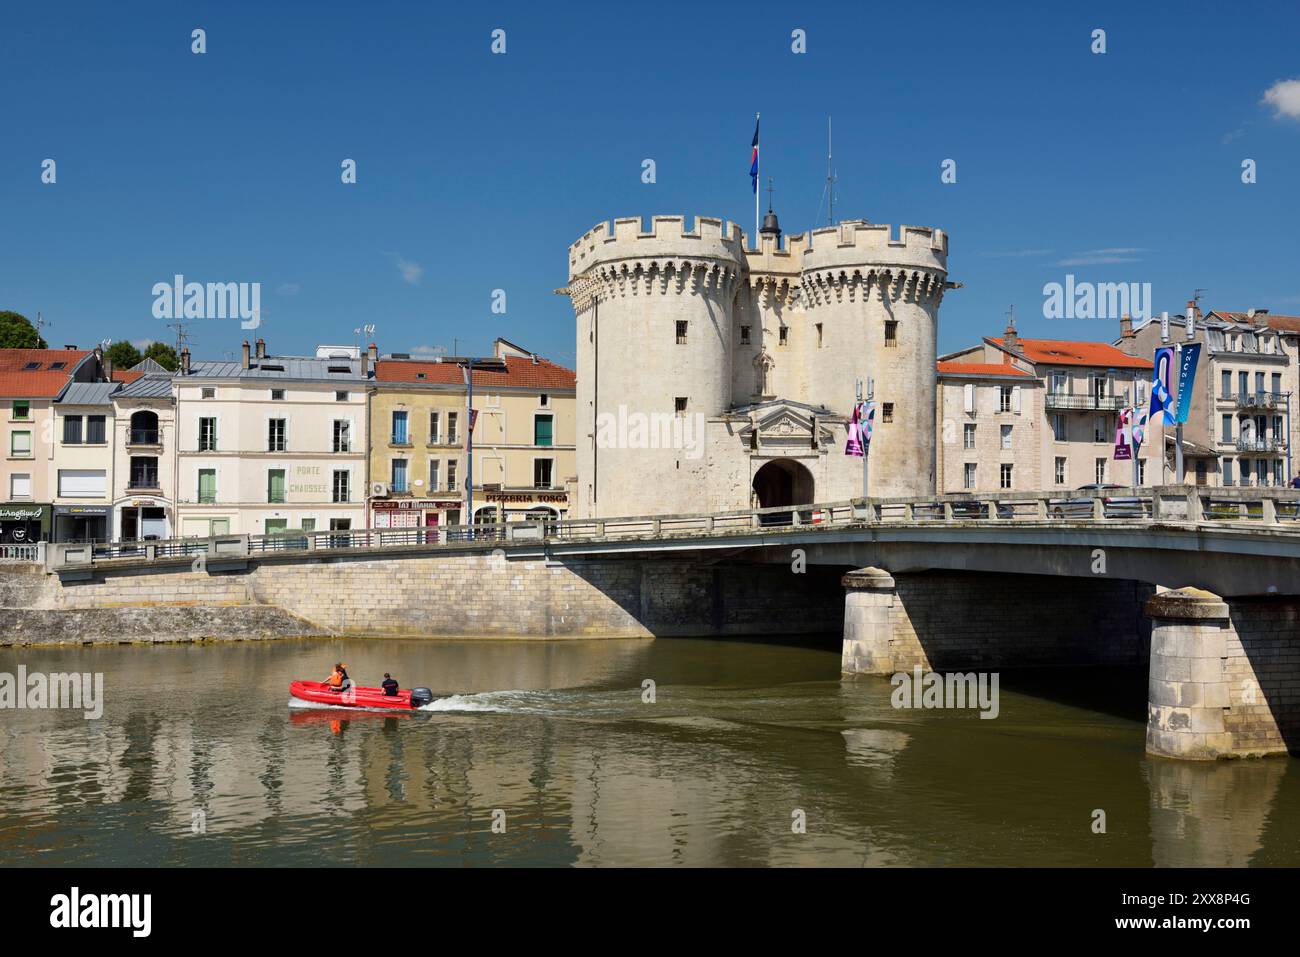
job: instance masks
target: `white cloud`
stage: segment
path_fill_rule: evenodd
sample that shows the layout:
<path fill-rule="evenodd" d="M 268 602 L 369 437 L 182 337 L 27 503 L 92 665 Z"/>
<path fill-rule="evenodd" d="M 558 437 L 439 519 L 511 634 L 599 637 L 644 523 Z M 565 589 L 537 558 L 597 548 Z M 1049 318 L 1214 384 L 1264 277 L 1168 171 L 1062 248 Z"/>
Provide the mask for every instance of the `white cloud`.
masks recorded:
<path fill-rule="evenodd" d="M 1266 90 L 1262 98 L 1261 103 L 1272 107 L 1277 118 L 1285 117 L 1300 120 L 1300 77 L 1287 80 L 1279 80 Z"/>
<path fill-rule="evenodd" d="M 1132 254 L 1145 252 L 1145 249 L 1137 247 L 1111 247 L 1086 251 L 1069 258 L 1057 261 L 1057 266 L 1070 266 L 1112 264 L 1137 261 L 1138 257 Z"/>
<path fill-rule="evenodd" d="M 404 281 L 409 284 L 414 285 L 418 284 L 424 272 L 424 267 L 417 263 L 406 259 L 396 252 L 385 253 L 394 258 L 397 267 Z"/>

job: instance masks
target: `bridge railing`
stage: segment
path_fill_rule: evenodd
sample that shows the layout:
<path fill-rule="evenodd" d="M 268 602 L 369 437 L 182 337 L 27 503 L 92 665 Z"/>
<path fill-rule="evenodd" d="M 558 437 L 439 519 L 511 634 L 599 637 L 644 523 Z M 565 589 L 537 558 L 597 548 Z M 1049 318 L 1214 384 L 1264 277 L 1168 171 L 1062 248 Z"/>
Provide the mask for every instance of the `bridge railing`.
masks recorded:
<path fill-rule="evenodd" d="M 668 515 L 529 521 L 413 528 L 281 532 L 261 535 L 227 535 L 142 542 L 47 544 L 45 566 L 52 570 L 107 564 L 167 563 L 235 561 L 297 553 L 400 549 L 459 548 L 490 549 L 498 546 L 590 541 L 623 541 L 732 536 L 877 525 L 1068 523 L 1094 525 L 1250 526 L 1300 534 L 1300 489 L 1169 487 L 1075 491 L 948 494 L 922 498 L 874 498 L 706 514 Z"/>

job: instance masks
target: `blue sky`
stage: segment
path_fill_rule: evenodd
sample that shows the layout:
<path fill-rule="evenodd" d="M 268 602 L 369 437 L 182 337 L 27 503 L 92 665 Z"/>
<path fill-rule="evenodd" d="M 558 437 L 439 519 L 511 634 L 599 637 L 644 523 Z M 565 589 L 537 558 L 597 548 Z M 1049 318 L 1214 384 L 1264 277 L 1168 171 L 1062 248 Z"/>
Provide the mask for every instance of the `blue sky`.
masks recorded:
<path fill-rule="evenodd" d="M 833 115 L 840 217 L 942 227 L 950 233 L 950 278 L 966 285 L 944 299 L 940 352 L 1000 333 L 1013 302 L 1023 336 L 1113 339 L 1114 321 L 1043 319 L 1043 284 L 1065 279 L 1152 283 L 1155 308 L 1180 312 L 1193 287 L 1205 287 L 1205 306 L 1300 314 L 1300 87 L 1280 87 L 1276 106 L 1261 101 L 1278 82 L 1300 77 L 1300 8 L 1294 3 L 934 3 L 712 4 L 669 2 L 634 4 L 248 3 L 6 4 L 0 16 L 0 131 L 0 306 L 52 321 L 51 344 L 174 338 L 152 311 L 152 286 L 181 272 L 188 280 L 261 282 L 264 334 L 273 353 L 307 352 L 318 342 L 353 342 L 355 327 L 373 322 L 381 351 L 486 351 L 499 334 L 567 363 L 574 353 L 572 309 L 551 291 L 566 281 L 567 245 L 598 221 L 624 215 L 715 215 L 753 227 L 747 161 L 755 111 L 763 112 L 763 178 L 775 178 L 775 205 L 788 234 L 820 223 L 827 115 Z M 190 348 L 204 358 L 235 354 L 245 333 L 229 319 L 193 322 Z M 340 183 L 341 161 L 357 160 L 358 184 Z M 190 53 L 193 28 L 207 30 L 207 53 Z M 57 160 L 57 183 L 40 183 L 43 159 Z M 490 53 L 492 29 L 506 30 L 506 54 Z M 944 159 L 957 160 L 957 183 L 939 182 Z M 1241 162 L 1256 160 L 1258 183 L 1241 183 Z M 791 53 L 792 30 L 806 30 L 807 53 Z M 1106 54 L 1090 52 L 1093 29 L 1106 30 Z M 640 182 L 644 158 L 655 160 L 657 183 Z M 506 314 L 492 313 L 492 290 L 506 290 Z"/>

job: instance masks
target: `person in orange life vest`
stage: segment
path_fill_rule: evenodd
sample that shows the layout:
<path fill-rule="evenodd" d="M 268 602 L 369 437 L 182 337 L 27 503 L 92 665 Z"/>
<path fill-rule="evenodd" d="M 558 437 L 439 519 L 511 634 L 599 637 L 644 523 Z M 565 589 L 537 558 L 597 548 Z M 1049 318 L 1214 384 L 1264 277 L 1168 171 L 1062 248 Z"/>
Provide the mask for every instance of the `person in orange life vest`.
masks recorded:
<path fill-rule="evenodd" d="M 332 672 L 324 682 L 330 690 L 342 692 L 350 690 L 353 683 L 347 673 L 345 666 L 341 663 L 336 663 Z"/>

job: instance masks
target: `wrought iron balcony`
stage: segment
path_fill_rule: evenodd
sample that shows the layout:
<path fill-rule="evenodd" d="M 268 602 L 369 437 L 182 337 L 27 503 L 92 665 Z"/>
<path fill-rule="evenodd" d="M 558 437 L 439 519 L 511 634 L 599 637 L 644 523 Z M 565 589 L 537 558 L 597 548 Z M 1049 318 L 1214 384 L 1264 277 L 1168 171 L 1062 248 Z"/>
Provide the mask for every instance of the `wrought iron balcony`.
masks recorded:
<path fill-rule="evenodd" d="M 1126 399 L 1121 396 L 1105 396 L 1056 394 L 1050 392 L 1046 393 L 1046 405 L 1047 409 L 1069 410 L 1117 411 L 1126 406 Z"/>
<path fill-rule="evenodd" d="M 160 445 L 160 430 L 156 429 L 130 429 L 128 435 L 127 440 L 127 444 L 132 446 L 137 445 Z"/>
<path fill-rule="evenodd" d="M 1286 442 L 1280 439 L 1268 438 L 1238 438 L 1236 445 L 1239 452 L 1269 453 L 1283 451 L 1286 447 Z"/>
<path fill-rule="evenodd" d="M 1237 407 L 1242 408 L 1267 409 L 1279 408 L 1285 405 L 1286 394 L 1261 391 L 1239 393 L 1235 396 Z"/>

